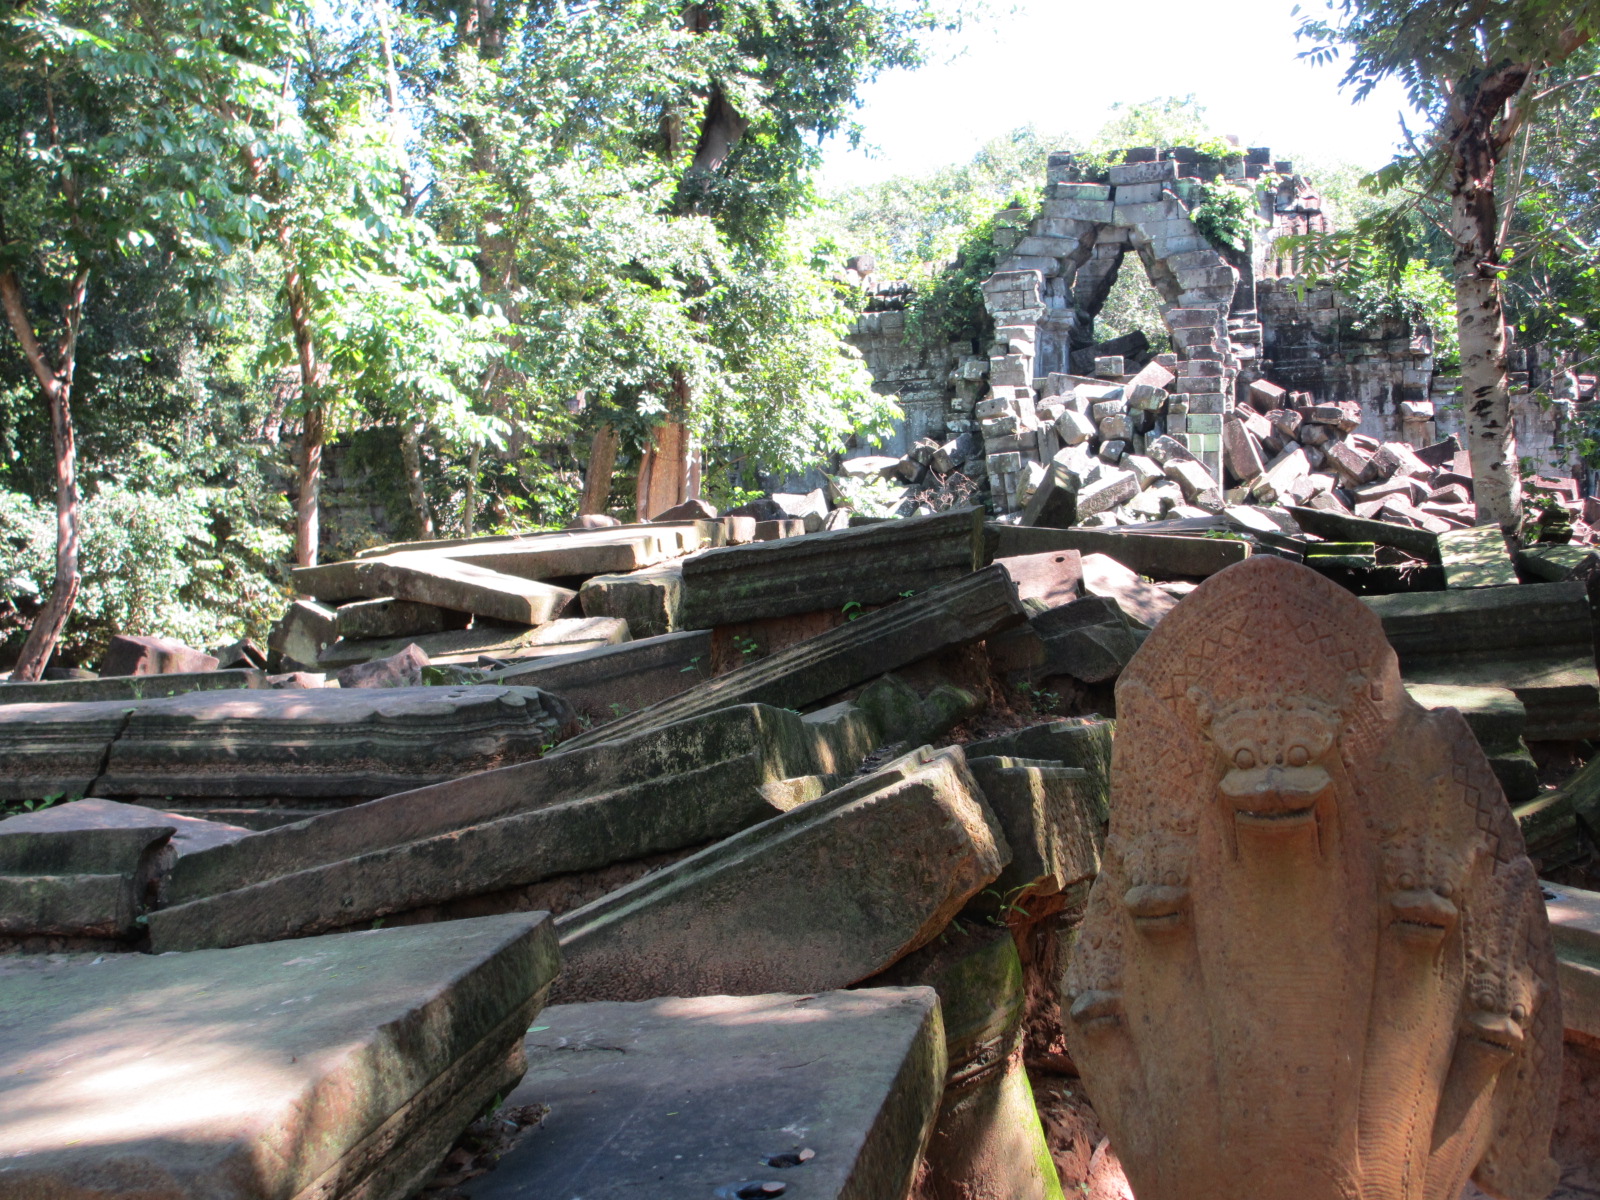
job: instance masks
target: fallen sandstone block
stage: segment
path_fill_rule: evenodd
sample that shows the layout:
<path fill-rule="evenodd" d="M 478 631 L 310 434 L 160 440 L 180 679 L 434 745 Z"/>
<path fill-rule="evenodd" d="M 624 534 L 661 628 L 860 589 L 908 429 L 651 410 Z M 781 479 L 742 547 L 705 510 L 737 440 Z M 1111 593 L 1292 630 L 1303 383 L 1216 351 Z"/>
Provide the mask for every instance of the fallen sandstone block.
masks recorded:
<path fill-rule="evenodd" d="M 1021 960 L 1009 929 L 975 924 L 954 929 L 869 982 L 874 984 L 931 986 L 938 992 L 948 1065 L 938 1116 L 926 1153 L 927 1166 L 915 1194 L 919 1200 L 968 1200 L 972 1197 L 1004 1197 L 1008 1200 L 1063 1200 L 1061 1181 L 1047 1144 L 1022 1057 L 1025 992 Z"/>
<path fill-rule="evenodd" d="M 7 827 L 0 821 L 0 940 L 47 938 L 126 940 L 137 935 L 137 921 L 152 899 L 161 872 L 173 859 L 167 847 L 175 827 L 156 823 L 81 829 Z"/>
<path fill-rule="evenodd" d="M 1138 525 L 1116 532 L 1085 529 L 1031 528 L 990 522 L 986 527 L 987 553 L 992 560 L 1064 550 L 1104 554 L 1138 574 L 1155 578 L 1205 578 L 1250 555 L 1250 545 L 1240 540 L 1138 533 Z"/>
<path fill-rule="evenodd" d="M 848 985 L 875 974 L 936 937 L 969 899 L 998 876 L 1011 856 L 998 825 L 955 747 L 935 753 L 924 748 L 867 777 L 726 839 L 559 919 L 565 966 L 558 994 L 562 1001 L 820 990 Z"/>
<path fill-rule="evenodd" d="M 927 590 L 694 687 L 685 692 L 571 739 L 565 746 L 575 748 L 624 737 L 659 724 L 665 724 L 734 704 L 761 703 L 800 710 L 877 676 L 953 647 L 968 645 L 1023 622 L 1024 613 L 1014 585 L 1001 567 L 990 567 Z"/>
<path fill-rule="evenodd" d="M 1438 534 L 1439 553 L 1448 588 L 1470 588 L 1515 585 L 1519 582 L 1505 538 L 1498 525 L 1485 525 Z"/>
<path fill-rule="evenodd" d="M 714 549 L 683 562 L 681 626 L 699 628 L 843 607 L 853 601 L 859 604 L 885 603 L 909 591 L 920 592 L 972 572 L 982 564 L 982 511 L 972 508 L 926 517 L 881 522 L 774 543 Z"/>
<path fill-rule="evenodd" d="M 1385 635 L 1398 654 L 1405 683 L 1507 688 L 1526 707 L 1528 740 L 1582 739 L 1600 735 L 1600 676 L 1596 669 L 1593 630 L 1584 584 L 1571 582 L 1414 593 L 1364 598 L 1382 620 Z"/>
<path fill-rule="evenodd" d="M 442 632 L 446 627 L 446 610 L 430 605 L 391 598 L 377 598 L 344 604 L 335 611 L 335 630 L 339 637 L 347 639 L 405 637 Z"/>
<path fill-rule="evenodd" d="M 702 846 L 785 811 L 782 794 L 765 789 L 768 782 L 850 767 L 873 746 L 857 721 L 835 730 L 781 711 L 752 707 L 728 713 L 722 722 L 721 758 L 681 765 L 630 786 L 562 798 L 524 794 L 521 808 L 491 819 L 459 823 L 432 835 L 397 842 L 392 831 L 370 841 L 359 854 L 314 864 L 306 860 L 285 874 L 169 907 L 149 916 L 152 945 L 159 951 L 246 944 L 327 931 L 476 897 L 475 913 L 534 908 L 516 891 L 552 879 Z M 472 788 L 505 789 L 507 781 L 467 778 L 438 789 L 433 797 L 410 796 L 411 809 L 431 802 L 446 812 L 464 792 L 484 808 Z M 248 859 L 251 874 L 258 876 L 266 862 L 282 862 L 285 836 L 270 844 L 241 847 L 232 860 Z M 198 865 L 175 876 L 174 897 L 191 893 L 201 875 Z M 329 859 L 333 843 L 350 831 L 334 830 L 303 857 Z M 829 733 L 842 733 L 851 743 L 847 756 L 829 754 Z M 302 845 L 318 836 L 313 823 L 295 841 Z M 709 743 L 699 731 L 686 731 L 685 742 Z"/>
<path fill-rule="evenodd" d="M 1039 724 L 997 737 L 969 743 L 966 752 L 970 760 L 990 756 L 1029 761 L 1050 761 L 1064 766 L 1086 770 L 1091 784 L 1090 796 L 1096 821 L 1103 826 L 1108 814 L 1113 722 L 1097 718 L 1069 718 Z"/>
<path fill-rule="evenodd" d="M 585 581 L 579 589 L 579 602 L 586 617 L 620 618 L 633 638 L 650 638 L 672 633 L 685 627 L 680 617 L 684 593 L 684 563 L 676 561 L 643 568 L 626 574 L 597 575 Z"/>
<path fill-rule="evenodd" d="M 490 672 L 482 682 L 493 684 L 536 687 L 567 700 L 581 715 L 600 722 L 680 694 L 709 676 L 712 638 L 709 630 L 676 632 L 532 660 Z"/>
<path fill-rule="evenodd" d="M 219 663 L 215 657 L 170 639 L 148 636 L 120 635 L 112 636 L 110 645 L 99 667 L 99 674 L 106 677 L 205 672 L 217 670 Z"/>
<path fill-rule="evenodd" d="M 429 658 L 422 649 L 413 643 L 394 655 L 357 664 L 339 671 L 336 677 L 340 688 L 386 688 L 423 686 L 422 668 L 429 666 Z"/>
<path fill-rule="evenodd" d="M 193 693 L 146 701 L 0 705 L 0 799 L 33 799 L 60 793 L 118 798 L 164 797 L 169 804 L 225 797 L 297 798 L 337 804 L 402 790 L 501 762 L 531 757 L 578 726 L 566 702 L 532 688 L 482 687 L 380 689 L 250 690 Z"/>
<path fill-rule="evenodd" d="M 1013 857 L 992 888 L 1009 903 L 1025 903 L 1024 897 L 1057 893 L 1094 878 L 1099 869 L 1104 836 L 1103 813 L 1094 779 L 1087 769 L 1061 765 L 1058 761 L 997 757 L 969 757 L 969 765 L 998 821 Z"/>
<path fill-rule="evenodd" d="M 484 658 L 513 661 L 575 652 L 629 641 L 631 635 L 627 621 L 614 617 L 590 616 L 561 618 L 536 627 L 508 627 L 483 620 L 471 628 L 405 638 L 340 640 L 327 647 L 319 657 L 317 666 L 325 672 L 394 655 L 413 645 L 426 654 L 432 665 L 479 665 Z"/>
<path fill-rule="evenodd" d="M 532 913 L 457 922 L 447 928 L 384 929 L 273 946 L 157 957 L 129 954 L 51 961 L 27 956 L 0 961 L 0 996 L 8 1020 L 0 1030 L 0 1191 L 10 1196 L 170 1197 L 174 1200 L 276 1200 L 314 1196 L 334 1200 L 403 1200 L 424 1184 L 467 1123 L 525 1072 L 524 1033 L 541 1006 L 559 960 L 548 914 Z"/>
<path fill-rule="evenodd" d="M 380 559 L 361 559 L 294 570 L 294 586 L 325 603 L 386 596 L 527 625 L 540 625 L 561 615 L 577 596 L 574 591 L 454 559 L 437 552 L 399 552 Z"/>
<path fill-rule="evenodd" d="M 927 987 L 881 988 L 799 995 L 726 996 L 554 1005 L 544 1010 L 526 1040 L 528 1072 L 505 1105 L 546 1105 L 550 1111 L 536 1132 L 516 1144 L 489 1172 L 465 1181 L 456 1190 L 469 1200 L 583 1196 L 586 1200 L 706 1200 L 711 1197 L 776 1196 L 791 1187 L 812 1200 L 861 1200 L 907 1196 L 939 1106 L 947 1065 L 938 997 Z"/>
<path fill-rule="evenodd" d="M 111 701 L 150 699 L 193 692 L 264 688 L 268 686 L 266 672 L 251 668 L 178 673 L 116 676 L 106 678 L 0 683 L 0 704 Z"/>

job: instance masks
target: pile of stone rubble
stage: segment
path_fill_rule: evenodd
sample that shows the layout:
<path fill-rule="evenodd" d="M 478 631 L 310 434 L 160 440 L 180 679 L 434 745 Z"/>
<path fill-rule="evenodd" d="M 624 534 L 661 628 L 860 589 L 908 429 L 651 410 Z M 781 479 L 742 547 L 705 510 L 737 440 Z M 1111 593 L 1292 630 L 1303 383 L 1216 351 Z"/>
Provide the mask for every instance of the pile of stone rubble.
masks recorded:
<path fill-rule="evenodd" d="M 805 533 L 809 517 L 686 516 L 655 524 L 387 548 L 306 572 L 263 666 L 208 665 L 150 643 L 138 674 L 0 688 L 0 885 L 0 1194 L 56 1198 L 517 1196 L 1059 1198 L 1070 1190 L 1117 1196 L 1116 1159 L 1079 1096 L 1062 1026 L 1061 975 L 1105 848 L 1114 728 L 1110 687 L 1152 630 L 1203 580 L 1262 553 L 1296 559 L 1369 596 L 1423 707 L 1459 707 L 1506 785 L 1542 869 L 1585 883 L 1600 802 L 1581 776 L 1559 793 L 1541 789 L 1530 747 L 1600 737 L 1600 693 L 1587 588 L 1595 561 L 1576 546 L 1512 557 L 1481 530 L 1432 531 L 1306 506 L 1259 530 L 1225 504 L 1191 519 L 1103 529 L 1004 524 L 970 508 Z M 1570 1038 L 1600 1037 L 1600 897 L 1563 885 L 1556 915 Z"/>

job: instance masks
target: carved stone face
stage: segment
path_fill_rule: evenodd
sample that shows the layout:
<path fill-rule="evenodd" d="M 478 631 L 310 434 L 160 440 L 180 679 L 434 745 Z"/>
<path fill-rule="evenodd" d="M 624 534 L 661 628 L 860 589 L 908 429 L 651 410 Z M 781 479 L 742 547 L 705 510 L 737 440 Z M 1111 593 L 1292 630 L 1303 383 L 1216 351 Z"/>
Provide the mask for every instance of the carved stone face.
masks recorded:
<path fill-rule="evenodd" d="M 1332 816 L 1333 782 L 1325 763 L 1335 746 L 1340 724 L 1338 711 L 1311 698 L 1289 697 L 1267 700 L 1254 695 L 1237 699 L 1213 712 L 1208 698 L 1191 688 L 1190 694 L 1224 770 L 1217 792 L 1238 833 L 1269 836 L 1305 830 Z"/>
<path fill-rule="evenodd" d="M 1426 712 L 1408 696 L 1377 617 L 1349 592 L 1287 560 L 1261 557 L 1214 575 L 1161 621 L 1119 679 L 1107 847 L 1063 985 L 1066 1042 L 1139 1200 L 1351 1200 L 1356 1197 L 1456 1200 L 1469 1176 L 1504 1200 L 1539 1200 L 1555 1181 L 1547 1150 L 1555 1113 L 1561 1037 L 1554 960 L 1538 884 L 1514 818 L 1484 755 L 1458 712 Z"/>

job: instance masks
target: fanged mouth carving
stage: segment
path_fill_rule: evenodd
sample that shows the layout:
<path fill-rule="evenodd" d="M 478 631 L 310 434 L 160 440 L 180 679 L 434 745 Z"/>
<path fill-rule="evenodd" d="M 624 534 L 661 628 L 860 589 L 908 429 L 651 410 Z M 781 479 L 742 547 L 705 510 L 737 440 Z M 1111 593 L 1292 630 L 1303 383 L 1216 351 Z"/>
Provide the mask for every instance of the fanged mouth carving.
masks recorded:
<path fill-rule="evenodd" d="M 1429 889 L 1417 889 L 1396 892 L 1390 897 L 1391 926 L 1398 935 L 1409 939 L 1433 944 L 1443 940 L 1454 927 L 1458 918 L 1458 910 L 1450 900 Z"/>
<path fill-rule="evenodd" d="M 1319 804 L 1331 788 L 1331 781 L 1325 770 L 1318 766 L 1284 767 L 1275 765 L 1264 768 L 1230 770 L 1222 779 L 1219 788 L 1222 797 L 1231 809 L 1237 827 L 1263 833 L 1285 833 L 1317 825 Z"/>
<path fill-rule="evenodd" d="M 1124 897 L 1124 904 L 1137 928 L 1148 935 L 1156 936 L 1177 930 L 1188 923 L 1189 890 L 1185 887 L 1144 884 L 1129 889 Z"/>
<path fill-rule="evenodd" d="M 1092 990 L 1081 993 L 1071 1005 L 1070 1014 L 1072 1020 L 1085 1031 L 1104 1030 L 1120 1026 L 1122 1022 L 1122 1008 L 1120 994 L 1113 992 Z"/>

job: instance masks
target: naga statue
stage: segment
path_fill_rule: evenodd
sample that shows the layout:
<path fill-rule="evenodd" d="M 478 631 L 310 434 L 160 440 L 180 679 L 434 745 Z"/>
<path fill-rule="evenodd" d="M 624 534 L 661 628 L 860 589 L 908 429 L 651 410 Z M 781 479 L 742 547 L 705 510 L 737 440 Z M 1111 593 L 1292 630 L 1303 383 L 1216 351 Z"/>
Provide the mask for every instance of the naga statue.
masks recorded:
<path fill-rule="evenodd" d="M 1540 888 L 1503 790 L 1460 713 L 1425 710 L 1407 695 L 1378 618 L 1349 592 L 1287 559 L 1253 557 L 1210 578 L 1159 623 L 1119 679 L 1108 842 L 1062 987 L 1068 1047 L 1138 1200 L 1457 1200 L 1468 1179 L 1503 1200 L 1541 1200 L 1558 1180 L 1549 1148 L 1559 1090 L 1562 1028 L 1554 956 Z"/>

